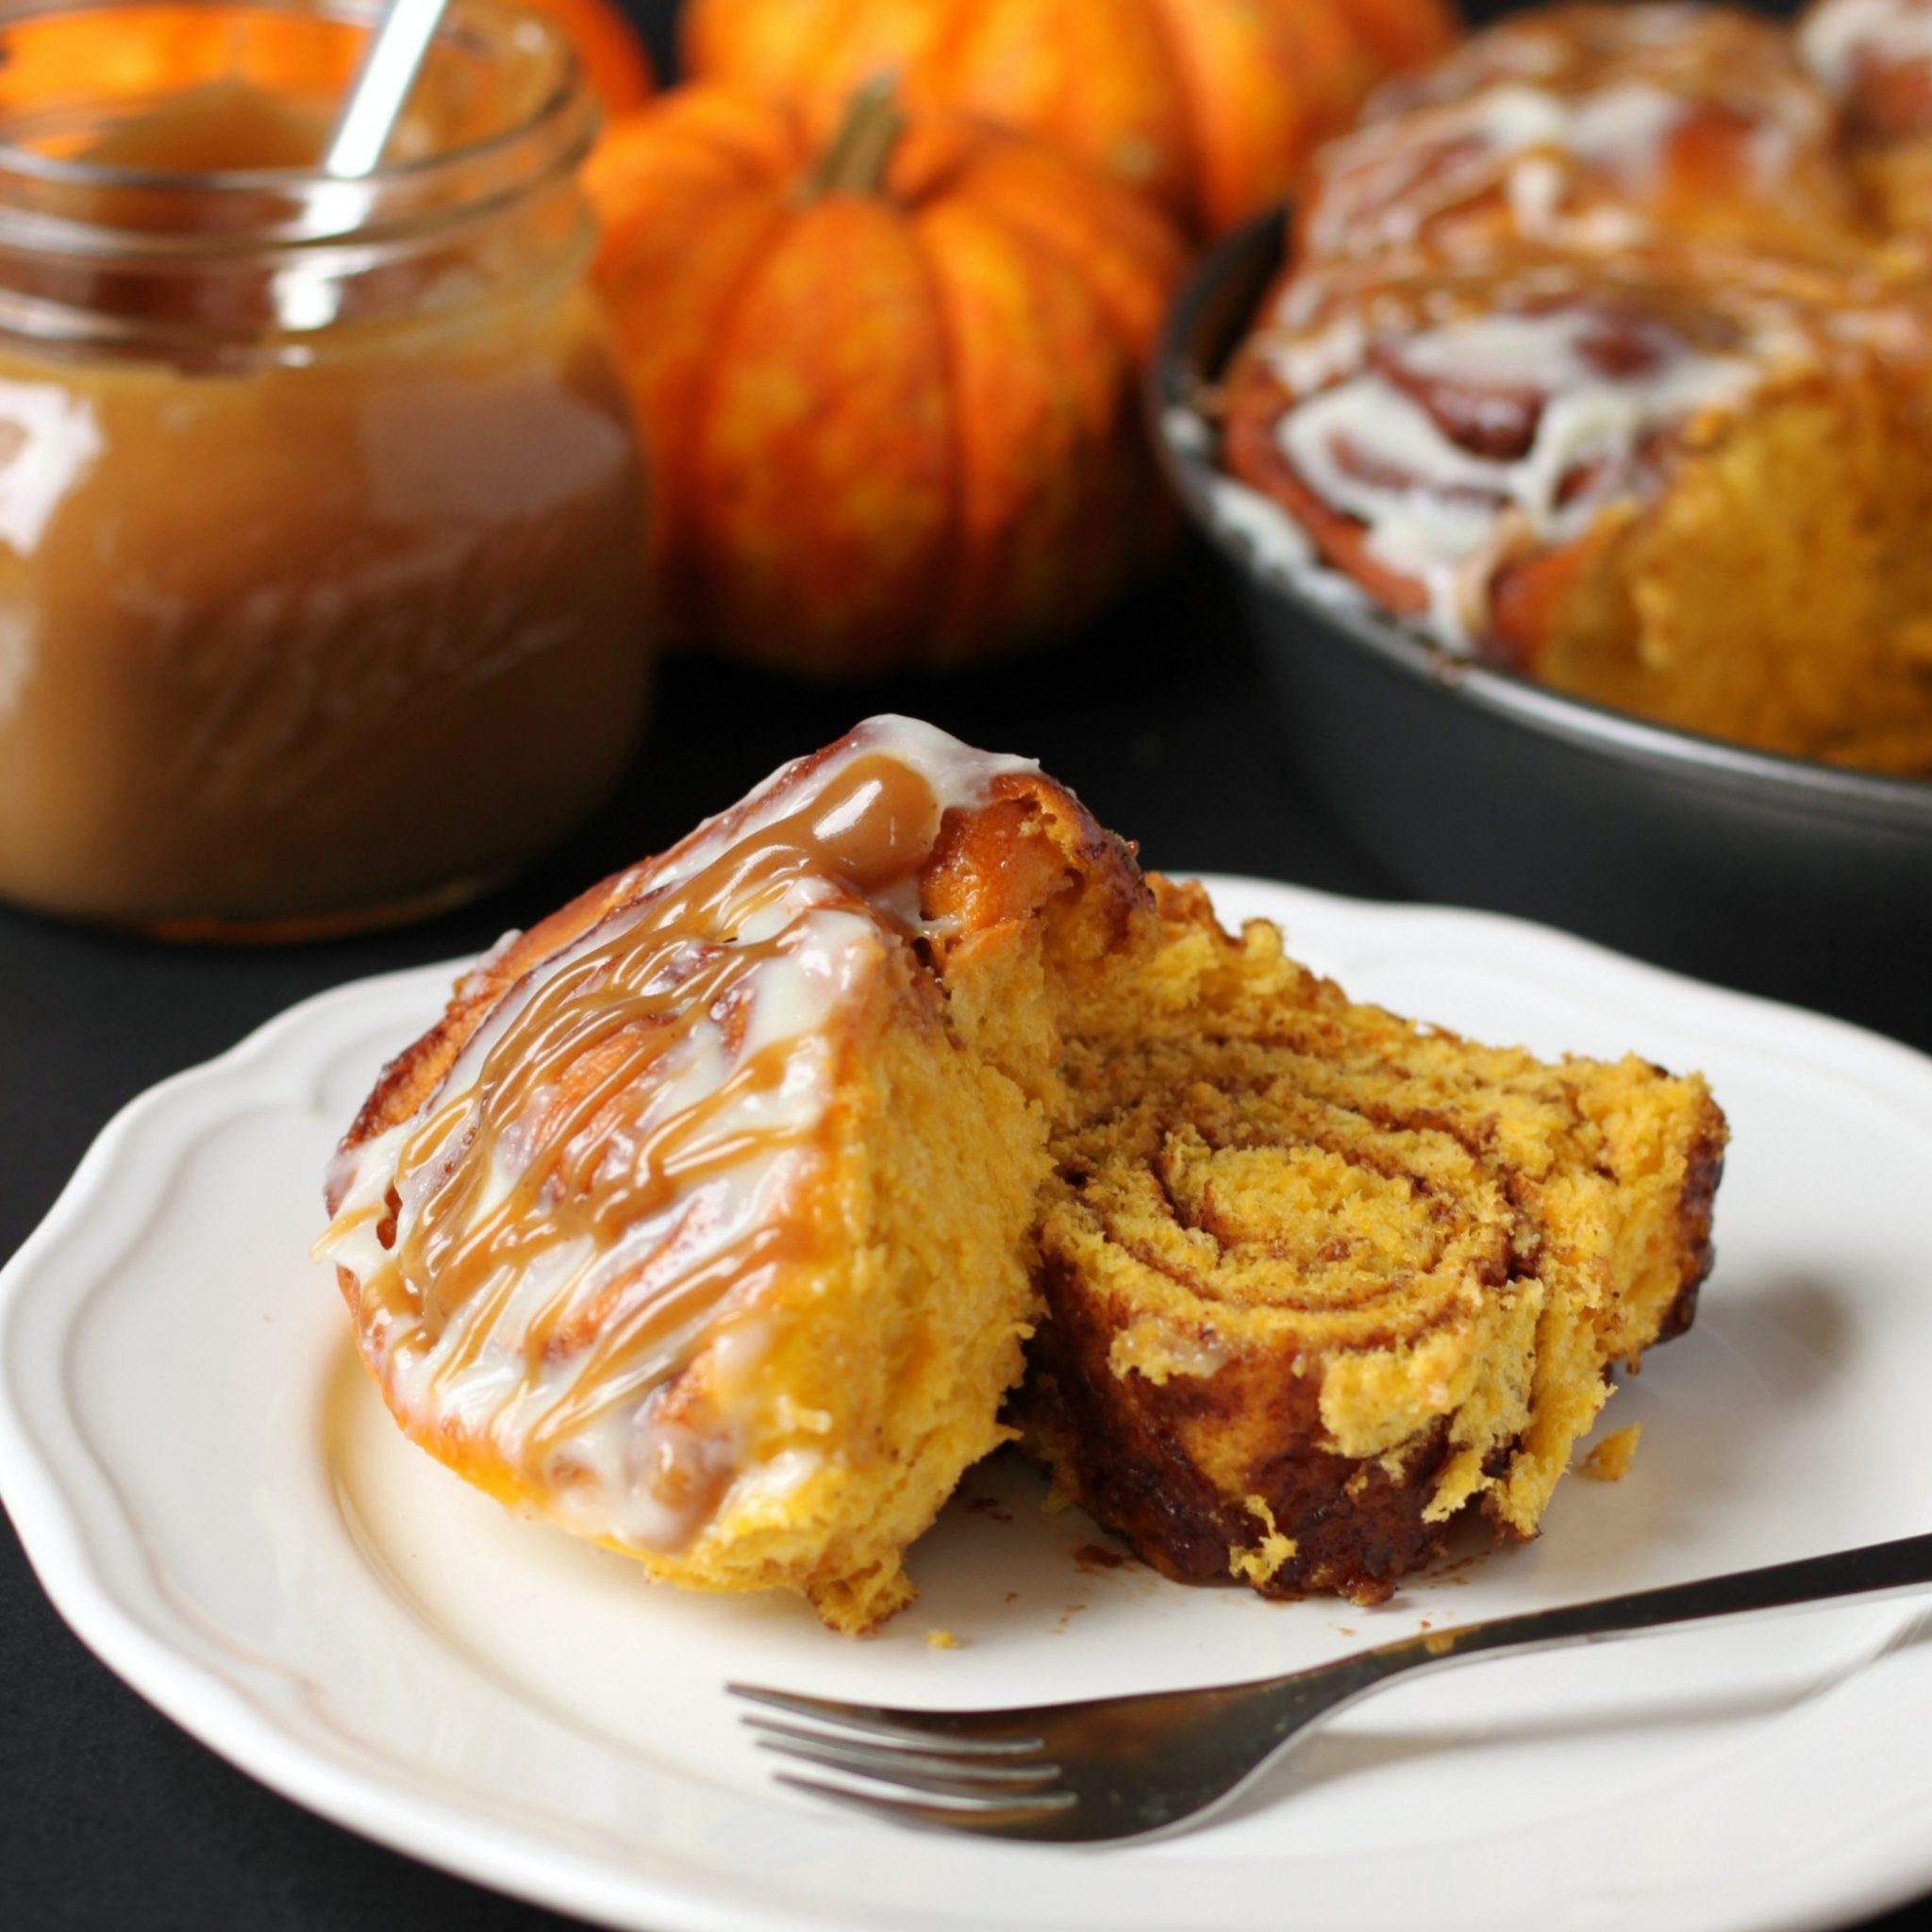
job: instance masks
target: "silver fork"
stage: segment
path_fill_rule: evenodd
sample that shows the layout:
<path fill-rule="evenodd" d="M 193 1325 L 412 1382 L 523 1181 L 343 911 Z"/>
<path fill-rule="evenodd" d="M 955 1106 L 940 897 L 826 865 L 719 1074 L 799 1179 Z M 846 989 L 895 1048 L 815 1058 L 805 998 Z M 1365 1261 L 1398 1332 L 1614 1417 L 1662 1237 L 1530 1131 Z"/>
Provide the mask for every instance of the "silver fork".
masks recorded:
<path fill-rule="evenodd" d="M 1294 1674 L 1223 1687 L 983 1711 L 953 1712 L 865 1706 L 733 1683 L 732 1693 L 809 1724 L 748 1715 L 761 1747 L 813 1765 L 923 1796 L 898 1798 L 781 1772 L 779 1781 L 895 1823 L 1005 1839 L 1091 1843 L 1167 1832 L 1208 1817 L 1324 1720 L 1397 1679 L 1500 1653 L 1550 1650 L 1705 1620 L 1899 1595 L 1932 1588 L 1932 1533 L 1844 1552 L 1552 1610 L 1495 1619 L 1397 1641 Z"/>

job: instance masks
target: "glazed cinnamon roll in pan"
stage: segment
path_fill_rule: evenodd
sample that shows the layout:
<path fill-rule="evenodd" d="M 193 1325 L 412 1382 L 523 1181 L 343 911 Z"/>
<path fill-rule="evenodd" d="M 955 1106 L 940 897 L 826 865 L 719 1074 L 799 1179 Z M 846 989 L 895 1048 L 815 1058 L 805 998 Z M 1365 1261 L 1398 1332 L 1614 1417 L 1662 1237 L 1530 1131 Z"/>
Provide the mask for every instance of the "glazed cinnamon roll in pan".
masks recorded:
<path fill-rule="evenodd" d="M 1441 258 L 1490 258 L 1523 244 L 1610 258 L 1642 246 L 1735 251 L 1850 268 L 1871 265 L 1879 240 L 1840 161 L 1836 108 L 1804 70 L 1783 25 L 1757 14 L 1718 8 L 1591 3 L 1537 9 L 1497 23 L 1430 67 L 1385 84 L 1367 105 L 1355 130 L 1332 142 L 1317 156 L 1295 236 L 1301 264 L 1410 250 Z"/>
<path fill-rule="evenodd" d="M 1932 280 L 1923 240 L 1886 223 L 1847 159 L 1840 108 L 1776 24 L 1710 8 L 1581 6 L 1525 15 L 1477 37 L 1431 73 L 1386 88 L 1355 131 L 1323 153 L 1295 229 L 1293 258 L 1231 367 L 1221 406 L 1227 469 L 1289 512 L 1324 559 L 1378 607 L 1443 642 L 1621 709 L 1765 748 L 1914 774 L 1932 772 Z"/>

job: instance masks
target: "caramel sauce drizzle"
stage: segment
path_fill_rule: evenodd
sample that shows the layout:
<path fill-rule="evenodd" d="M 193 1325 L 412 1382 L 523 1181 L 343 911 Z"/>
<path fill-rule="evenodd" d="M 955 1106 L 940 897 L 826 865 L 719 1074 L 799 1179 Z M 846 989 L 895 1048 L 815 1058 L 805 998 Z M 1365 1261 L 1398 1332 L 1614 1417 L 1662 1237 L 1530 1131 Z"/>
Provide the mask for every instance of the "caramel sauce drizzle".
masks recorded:
<path fill-rule="evenodd" d="M 917 880 L 940 833 L 942 808 L 927 777 L 887 751 L 861 751 L 844 759 L 789 813 L 743 829 L 647 897 L 616 912 L 510 990 L 450 1072 L 442 1095 L 407 1135 L 393 1174 L 388 1261 L 361 1284 L 360 1325 L 427 1364 L 435 1407 L 489 1357 L 518 1365 L 497 1417 L 515 1417 L 516 1458 L 541 1479 L 567 1441 L 613 1410 L 636 1410 L 751 1304 L 781 1270 L 824 1257 L 836 1233 L 809 1186 L 829 1157 L 828 1098 L 837 1040 L 824 1027 L 849 991 L 849 967 L 888 932 L 918 929 Z M 644 1444 L 645 1480 L 688 1537 L 728 1484 L 730 1474 L 668 1440 Z"/>

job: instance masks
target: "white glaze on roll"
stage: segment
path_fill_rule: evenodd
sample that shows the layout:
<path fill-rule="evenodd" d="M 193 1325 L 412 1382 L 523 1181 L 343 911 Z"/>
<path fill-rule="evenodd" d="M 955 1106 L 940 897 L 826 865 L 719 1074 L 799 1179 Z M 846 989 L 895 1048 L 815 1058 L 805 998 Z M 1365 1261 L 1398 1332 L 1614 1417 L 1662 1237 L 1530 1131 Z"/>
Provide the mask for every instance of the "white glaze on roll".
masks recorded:
<path fill-rule="evenodd" d="M 333 1220 L 315 1252 L 356 1277 L 364 1355 L 411 1434 L 479 1437 L 569 1525 L 645 1552 L 683 1548 L 730 1497 L 801 1481 L 814 1465 L 810 1418 L 791 1418 L 793 1441 L 780 1454 L 751 1461 L 729 1398 L 752 1391 L 767 1341 L 757 1290 L 781 1261 L 769 1237 L 808 1217 L 823 1171 L 841 1017 L 856 1010 L 889 950 L 923 931 L 916 877 L 947 810 L 978 808 L 1003 774 L 1038 773 L 1031 761 L 979 753 L 921 722 L 888 716 L 868 721 L 820 759 L 788 767 L 625 883 L 646 889 L 508 987 L 416 1115 L 339 1156 L 328 1181 Z M 580 1081 L 586 1056 L 624 1048 L 639 1069 L 593 1122 L 558 1126 L 556 1091 L 530 1080 L 533 1051 Z M 841 851 L 865 814 L 881 811 L 881 772 L 913 803 L 895 828 L 891 873 L 808 863 L 815 851 Z M 660 1394 L 702 1350 L 716 1407 L 704 1427 L 661 1412 Z M 546 1204 L 562 1198 L 583 1218 L 602 1189 L 614 1219 L 593 1238 L 543 1231 Z M 438 1311 L 465 1243 L 500 1242 L 465 1261 L 469 1291 Z"/>
<path fill-rule="evenodd" d="M 1463 648 L 1484 633 L 1488 575 L 1505 541 L 1560 542 L 1578 535 L 1609 505 L 1641 491 L 1647 439 L 1701 410 L 1736 406 L 1765 373 L 1746 356 L 1702 353 L 1658 327 L 1647 332 L 1642 364 L 1623 369 L 1588 352 L 1605 325 L 1601 311 L 1573 305 L 1526 313 L 1493 312 L 1423 329 L 1402 341 L 1395 352 L 1410 382 L 1454 384 L 1469 395 L 1506 394 L 1512 408 L 1534 413 L 1534 430 L 1521 454 L 1495 456 L 1456 441 L 1412 391 L 1369 362 L 1286 410 L 1275 431 L 1284 458 L 1317 494 L 1364 525 L 1371 556 L 1427 588 L 1427 628 L 1445 642 Z"/>
<path fill-rule="evenodd" d="M 1810 9 L 1799 28 L 1798 42 L 1805 62 L 1823 84 L 1840 96 L 1854 92 L 1860 69 L 1868 62 L 1888 67 L 1922 62 L 1932 63 L 1932 0 L 1824 0 Z"/>
<path fill-rule="evenodd" d="M 1386 82 L 1355 131 L 1322 151 L 1297 236 L 1299 255 L 1247 350 L 1268 380 L 1240 396 L 1257 405 L 1272 449 L 1255 444 L 1256 417 L 1240 408 L 1243 474 L 1305 517 L 1317 546 L 1375 599 L 1457 650 L 1500 643 L 1492 594 L 1502 566 L 1572 544 L 1607 514 L 1655 501 L 1691 424 L 1741 408 L 1774 385 L 1857 361 L 1914 368 L 1922 358 L 1917 310 L 1890 298 L 1895 263 L 1876 252 L 1839 147 L 1838 115 L 1778 25 L 1731 8 L 1573 4 L 1537 10 L 1477 34 L 1430 70 Z"/>
<path fill-rule="evenodd" d="M 1685 101 L 1660 88 L 1633 80 L 1578 102 L 1517 82 L 1491 87 L 1457 103 L 1416 111 L 1399 122 L 1372 124 L 1330 145 L 1324 156 L 1323 185 L 1307 232 L 1310 250 L 1325 256 L 1364 255 L 1415 240 L 1432 221 L 1494 189 L 1505 194 L 1521 233 L 1527 239 L 1585 239 L 1607 249 L 1641 239 L 1649 227 L 1634 208 L 1574 210 L 1571 205 L 1576 173 L 1587 166 L 1626 182 L 1641 182 L 1657 172 L 1666 143 L 1688 111 Z"/>
<path fill-rule="evenodd" d="M 1778 200 L 1794 167 L 1809 175 L 1828 151 L 1832 133 L 1828 108 L 1775 30 L 1762 23 L 1694 7 L 1561 8 L 1499 24 L 1424 75 L 1397 78 L 1376 94 L 1357 129 L 1327 146 L 1319 158 L 1303 239 L 1311 257 L 1340 259 L 1374 255 L 1424 239 L 1457 211 L 1499 200 L 1523 242 L 1607 254 L 1669 237 L 1652 200 L 1668 175 L 1675 144 L 1700 123 L 1722 136 L 1741 172 L 1736 191 Z"/>

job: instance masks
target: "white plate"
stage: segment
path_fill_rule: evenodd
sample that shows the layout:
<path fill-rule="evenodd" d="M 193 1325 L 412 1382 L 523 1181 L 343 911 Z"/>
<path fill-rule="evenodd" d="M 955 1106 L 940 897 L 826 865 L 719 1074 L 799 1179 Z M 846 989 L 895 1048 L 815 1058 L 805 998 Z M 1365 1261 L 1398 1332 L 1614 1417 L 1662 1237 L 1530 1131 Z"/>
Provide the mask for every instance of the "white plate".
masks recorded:
<path fill-rule="evenodd" d="M 1016 1461 L 977 1472 L 912 1559 L 923 1600 L 874 1641 L 834 1639 L 792 1600 L 700 1598 L 652 1586 L 627 1564 L 502 1511 L 404 1442 L 354 1362 L 330 1279 L 307 1262 L 324 1159 L 383 1060 L 437 1012 L 451 969 L 397 974 L 319 997 L 133 1104 L 104 1133 L 45 1224 L 0 1277 L 0 1483 L 35 1567 L 65 1617 L 123 1677 L 206 1742 L 291 1797 L 373 1837 L 476 1879 L 615 1924 L 662 1931 L 1241 1928 L 1291 1923 L 1301 1932 L 1813 1926 L 1845 1922 L 1932 1886 L 1932 1638 L 1909 1607 L 1867 1607 L 1492 1664 L 1392 1691 L 1335 1724 L 1224 1823 L 1157 1846 L 1074 1852 L 916 1837 L 824 1809 L 776 1789 L 721 1687 L 727 1676 L 885 1701 L 983 1706 L 1234 1678 L 1301 1666 L 1371 1639 L 1905 1535 L 1932 1521 L 1932 1443 L 1922 1390 L 1932 1349 L 1932 1061 L 1841 1024 L 1689 983 L 1526 924 L 1467 913 L 1361 905 L 1257 882 L 1217 882 L 1223 915 L 1277 918 L 1301 954 L 1364 995 L 1488 1038 L 1705 1067 L 1736 1130 L 1718 1216 L 1721 1260 L 1695 1327 L 1609 1404 L 1605 1426 L 1645 1424 L 1634 1471 L 1618 1486 L 1567 1482 L 1538 1542 L 1406 1590 L 1377 1612 L 1182 1588 L 1078 1555 L 1096 1534 L 1079 1516 L 1041 1517 L 1038 1482 Z"/>

